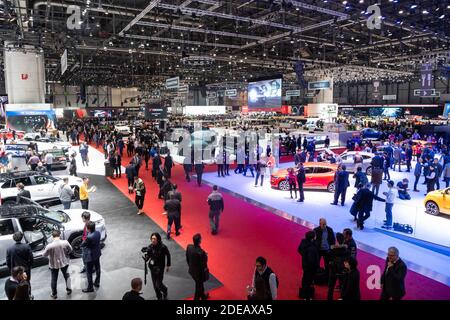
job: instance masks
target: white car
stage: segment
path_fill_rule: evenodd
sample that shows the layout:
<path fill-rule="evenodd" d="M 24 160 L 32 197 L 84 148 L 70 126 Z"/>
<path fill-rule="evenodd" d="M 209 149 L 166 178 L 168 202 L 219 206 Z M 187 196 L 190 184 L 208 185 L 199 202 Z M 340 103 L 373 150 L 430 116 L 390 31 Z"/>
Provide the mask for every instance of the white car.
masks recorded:
<path fill-rule="evenodd" d="M 69 181 L 69 185 L 73 188 L 75 193 L 74 200 L 77 200 L 79 195 L 79 188 L 82 184 L 82 179 L 77 177 L 70 176 L 53 176 L 41 174 L 33 171 L 20 171 L 18 172 L 8 173 L 0 175 L 0 196 L 2 205 L 7 204 L 15 203 L 18 190 L 16 186 L 19 182 L 25 185 L 26 190 L 30 191 L 31 196 L 31 200 L 35 201 L 41 204 L 48 204 L 59 203 L 59 194 L 60 186 L 64 183 L 62 179 L 68 177 Z"/>
<path fill-rule="evenodd" d="M 127 136 L 131 135 L 131 131 L 129 127 L 130 126 L 124 125 L 117 125 L 116 124 L 115 129 L 119 134 L 120 132 L 123 136 Z"/>
<path fill-rule="evenodd" d="M 346 166 L 346 170 L 350 172 L 356 172 L 357 167 L 358 165 L 354 163 L 355 154 L 357 153 L 361 156 L 363 160 L 362 165 L 362 169 L 367 175 L 371 175 L 372 171 L 372 164 L 371 166 L 372 159 L 375 155 L 372 153 L 361 151 L 346 151 L 338 156 L 337 161 L 337 163 L 341 163 L 345 165 Z"/>
<path fill-rule="evenodd" d="M 52 241 L 52 231 L 56 229 L 61 231 L 61 237 L 69 242 L 73 248 L 72 257 L 78 258 L 82 256 L 81 246 L 84 227 L 85 225 L 82 220 L 81 214 L 86 211 L 90 213 L 90 220 L 96 224 L 96 230 L 100 232 L 101 236 L 101 241 L 104 242 L 107 236 L 107 232 L 104 218 L 96 212 L 91 210 L 76 209 L 60 210 L 49 210 L 38 205 L 39 204 L 27 204 L 4 206 L 0 206 L 0 228 L 2 232 L 0 235 L 0 267 L 6 263 L 6 251 L 10 246 L 14 244 L 13 236 L 14 232 L 21 231 L 24 235 L 24 241 L 31 246 L 33 253 L 35 259 L 42 257 L 43 252 L 47 244 Z"/>
<path fill-rule="evenodd" d="M 40 152 L 47 150 L 58 149 L 60 149 L 64 151 L 64 152 L 68 152 L 72 147 L 72 143 L 53 137 L 42 137 L 38 136 L 33 138 L 34 133 L 30 134 L 30 135 L 27 133 L 24 138 L 22 142 L 22 143 L 29 142 L 33 142 L 37 145 L 39 153 Z"/>

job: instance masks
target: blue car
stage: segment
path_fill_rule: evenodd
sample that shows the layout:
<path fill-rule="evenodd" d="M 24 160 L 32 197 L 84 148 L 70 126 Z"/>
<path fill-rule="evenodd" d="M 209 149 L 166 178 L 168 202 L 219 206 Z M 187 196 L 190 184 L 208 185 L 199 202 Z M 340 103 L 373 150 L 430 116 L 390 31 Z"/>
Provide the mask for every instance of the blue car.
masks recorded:
<path fill-rule="evenodd" d="M 366 129 L 361 130 L 360 136 L 361 134 L 362 139 L 379 139 L 382 133 L 374 129 L 370 128 L 364 128 Z"/>

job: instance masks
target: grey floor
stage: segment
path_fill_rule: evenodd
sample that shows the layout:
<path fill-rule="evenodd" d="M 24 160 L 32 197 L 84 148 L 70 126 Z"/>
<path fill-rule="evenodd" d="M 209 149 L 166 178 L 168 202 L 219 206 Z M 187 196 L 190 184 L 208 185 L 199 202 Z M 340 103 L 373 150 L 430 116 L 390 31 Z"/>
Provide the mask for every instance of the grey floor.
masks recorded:
<path fill-rule="evenodd" d="M 149 244 L 149 237 L 152 232 L 159 232 L 165 240 L 165 234 L 162 229 L 146 216 L 138 216 L 136 206 L 107 180 L 101 176 L 90 176 L 91 184 L 98 186 L 98 191 L 90 197 L 90 209 L 99 212 L 105 219 L 108 236 L 102 251 L 101 264 L 101 286 L 93 293 L 82 293 L 81 289 L 86 287 L 86 280 L 85 275 L 79 273 L 82 264 L 80 259 L 72 260 L 69 270 L 71 277 L 73 293 L 69 296 L 66 295 L 64 281 L 61 273 L 58 282 L 58 300 L 113 300 L 121 299 L 124 293 L 129 290 L 131 279 L 135 277 L 144 277 L 144 267 L 140 249 Z M 176 300 L 185 299 L 194 295 L 194 283 L 188 273 L 184 249 L 173 241 L 163 240 L 170 250 L 172 258 L 172 267 L 169 272 L 165 274 L 164 282 L 169 289 L 169 299 Z M 38 300 L 52 299 L 50 295 L 50 272 L 44 261 L 42 266 L 33 268 L 31 284 L 34 297 Z M 148 299 L 156 299 L 149 273 L 147 285 L 143 289 L 143 298 Z M 209 290 L 223 285 L 212 275 L 204 287 Z M 0 279 L 0 299 L 5 299 L 3 287 L 7 276 L 3 273 Z M 80 203 L 74 203 L 73 208 L 80 208 Z"/>

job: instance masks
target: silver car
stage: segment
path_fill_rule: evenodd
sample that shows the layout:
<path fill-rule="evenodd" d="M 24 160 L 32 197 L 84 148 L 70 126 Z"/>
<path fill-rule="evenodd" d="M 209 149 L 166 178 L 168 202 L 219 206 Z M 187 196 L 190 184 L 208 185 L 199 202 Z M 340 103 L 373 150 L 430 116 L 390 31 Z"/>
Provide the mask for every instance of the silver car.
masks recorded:
<path fill-rule="evenodd" d="M 363 173 L 364 171 L 367 175 L 371 175 L 372 171 L 372 164 L 371 166 L 372 159 L 375 155 L 375 154 L 367 152 L 361 151 L 347 151 L 338 156 L 337 163 L 341 163 L 346 166 L 346 170 L 350 172 L 356 172 L 358 165 L 362 167 Z M 362 164 L 358 164 L 354 161 L 356 153 L 357 153 L 361 156 L 363 160 Z"/>
<path fill-rule="evenodd" d="M 60 230 L 62 238 L 68 240 L 73 248 L 72 256 L 75 258 L 81 257 L 81 247 L 84 225 L 81 216 L 82 212 L 87 211 L 91 214 L 91 219 L 96 225 L 96 230 L 101 233 L 101 241 L 104 242 L 107 236 L 105 221 L 101 215 L 93 211 L 80 209 L 58 210 L 49 210 L 38 205 L 32 204 L 1 206 L 0 209 L 0 268 L 6 264 L 6 252 L 9 247 L 14 244 L 13 235 L 15 232 L 20 231 L 24 234 L 24 241 L 30 245 L 33 251 L 33 255 L 35 259 L 42 257 L 43 251 L 48 243 L 52 241 L 52 231 L 56 229 Z"/>

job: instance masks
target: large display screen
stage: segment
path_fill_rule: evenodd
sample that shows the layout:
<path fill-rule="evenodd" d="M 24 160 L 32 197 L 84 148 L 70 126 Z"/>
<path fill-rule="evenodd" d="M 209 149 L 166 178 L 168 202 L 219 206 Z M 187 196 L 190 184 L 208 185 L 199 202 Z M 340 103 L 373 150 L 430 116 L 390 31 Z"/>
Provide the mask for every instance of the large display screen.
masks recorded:
<path fill-rule="evenodd" d="M 369 111 L 369 116 L 370 116 L 377 117 L 375 116 L 382 117 L 401 117 L 403 114 L 403 109 L 401 108 L 385 108 L 379 107 L 381 108 L 370 108 Z"/>
<path fill-rule="evenodd" d="M 281 107 L 282 99 L 281 93 L 282 85 L 282 79 L 273 79 L 269 80 L 265 80 L 256 82 L 250 82 L 248 86 L 248 105 L 250 109 L 255 108 L 274 108 Z"/>
<path fill-rule="evenodd" d="M 6 111 L 6 120 L 8 128 L 12 130 L 16 130 L 28 132 L 32 132 L 33 130 L 45 128 L 50 129 L 55 129 L 55 122 L 56 118 L 54 110 L 24 110 L 22 111 Z"/>
<path fill-rule="evenodd" d="M 444 108 L 443 116 L 444 118 L 448 119 L 450 115 L 450 101 L 449 103 L 445 103 Z"/>

